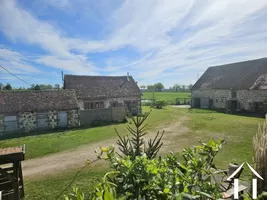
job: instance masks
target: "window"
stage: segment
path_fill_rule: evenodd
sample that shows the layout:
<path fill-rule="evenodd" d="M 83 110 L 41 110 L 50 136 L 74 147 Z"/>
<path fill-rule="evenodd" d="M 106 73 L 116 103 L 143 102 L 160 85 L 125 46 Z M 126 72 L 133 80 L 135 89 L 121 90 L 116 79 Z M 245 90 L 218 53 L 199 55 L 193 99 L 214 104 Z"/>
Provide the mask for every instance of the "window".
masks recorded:
<path fill-rule="evenodd" d="M 4 119 L 5 131 L 8 132 L 17 131 L 18 129 L 18 125 L 17 116 L 5 116 Z"/>
<path fill-rule="evenodd" d="M 104 108 L 104 102 L 84 102 L 84 108 L 85 110 L 90 109 Z"/>
<path fill-rule="evenodd" d="M 118 101 L 114 101 L 110 102 L 111 107 L 118 107 L 119 106 Z"/>
<path fill-rule="evenodd" d="M 218 103 L 218 99 L 216 99 L 216 103 Z"/>
<path fill-rule="evenodd" d="M 237 96 L 237 92 L 233 91 L 231 93 L 231 97 L 234 98 L 238 97 Z"/>

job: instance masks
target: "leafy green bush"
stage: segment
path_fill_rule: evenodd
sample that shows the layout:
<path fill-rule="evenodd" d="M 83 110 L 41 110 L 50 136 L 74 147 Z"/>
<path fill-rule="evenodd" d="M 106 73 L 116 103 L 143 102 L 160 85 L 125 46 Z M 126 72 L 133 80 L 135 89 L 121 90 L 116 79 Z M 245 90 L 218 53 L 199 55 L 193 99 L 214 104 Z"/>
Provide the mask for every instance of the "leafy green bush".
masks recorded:
<path fill-rule="evenodd" d="M 162 100 L 156 100 L 152 107 L 153 107 L 157 109 L 161 109 L 168 104 L 167 103 L 164 99 L 160 99 Z"/>

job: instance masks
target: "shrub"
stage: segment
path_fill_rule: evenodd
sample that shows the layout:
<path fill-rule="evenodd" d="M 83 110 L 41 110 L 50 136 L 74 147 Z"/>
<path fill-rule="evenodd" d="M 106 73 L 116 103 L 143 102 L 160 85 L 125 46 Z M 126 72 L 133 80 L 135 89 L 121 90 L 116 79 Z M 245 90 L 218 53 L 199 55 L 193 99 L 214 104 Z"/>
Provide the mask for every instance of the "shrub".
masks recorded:
<path fill-rule="evenodd" d="M 164 99 L 160 99 L 162 100 L 156 100 L 154 104 L 153 103 L 153 107 L 157 109 L 161 109 L 168 104 L 167 103 Z"/>

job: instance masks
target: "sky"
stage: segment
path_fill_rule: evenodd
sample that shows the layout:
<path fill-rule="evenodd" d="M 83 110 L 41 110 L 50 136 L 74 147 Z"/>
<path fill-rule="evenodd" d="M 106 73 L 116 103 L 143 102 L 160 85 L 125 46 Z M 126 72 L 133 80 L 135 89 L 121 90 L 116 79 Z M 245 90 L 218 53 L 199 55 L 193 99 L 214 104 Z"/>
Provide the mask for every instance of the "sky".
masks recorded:
<path fill-rule="evenodd" d="M 148 85 L 157 82 L 162 82 L 167 88 L 175 84 L 193 84 L 204 72 L 208 67 L 218 65 L 260 58 L 267 56 L 267 0 L 124 0 L 29 0 L 0 0 L 0 64 L 29 84 L 62 84 L 61 71 L 65 74 L 123 76 L 129 72 L 140 85 Z M 0 83 L 9 83 L 17 87 L 29 86 L 0 68 Z"/>

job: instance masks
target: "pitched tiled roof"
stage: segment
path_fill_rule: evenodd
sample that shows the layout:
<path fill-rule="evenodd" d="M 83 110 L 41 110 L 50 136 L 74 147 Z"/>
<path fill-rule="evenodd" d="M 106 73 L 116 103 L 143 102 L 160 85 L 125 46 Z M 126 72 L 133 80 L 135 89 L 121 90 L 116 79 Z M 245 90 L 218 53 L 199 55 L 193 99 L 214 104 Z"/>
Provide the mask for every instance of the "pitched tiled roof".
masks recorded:
<path fill-rule="evenodd" d="M 192 90 L 203 89 L 237 89 L 235 90 L 242 89 L 250 89 L 250 90 L 254 89 L 267 90 L 267 58 L 259 59 L 241 62 L 212 67 L 208 68 L 204 74 L 201 77 L 195 84 L 192 88 Z"/>
<path fill-rule="evenodd" d="M 78 104 L 74 90 L 57 90 L 53 91 L 10 91 L 0 92 L 0 113 L 6 114 L 11 113 L 26 112 L 30 111 L 39 112 L 43 112 L 53 110 L 61 110 L 61 111 L 79 108 Z"/>
<path fill-rule="evenodd" d="M 137 83 L 134 81 L 133 77 L 129 76 L 129 80 L 127 80 L 127 76 L 83 76 L 69 75 L 65 75 L 64 80 L 64 87 L 67 89 L 74 89 L 76 93 L 78 99 L 86 100 L 101 99 L 121 97 L 136 96 L 142 95 Z"/>

